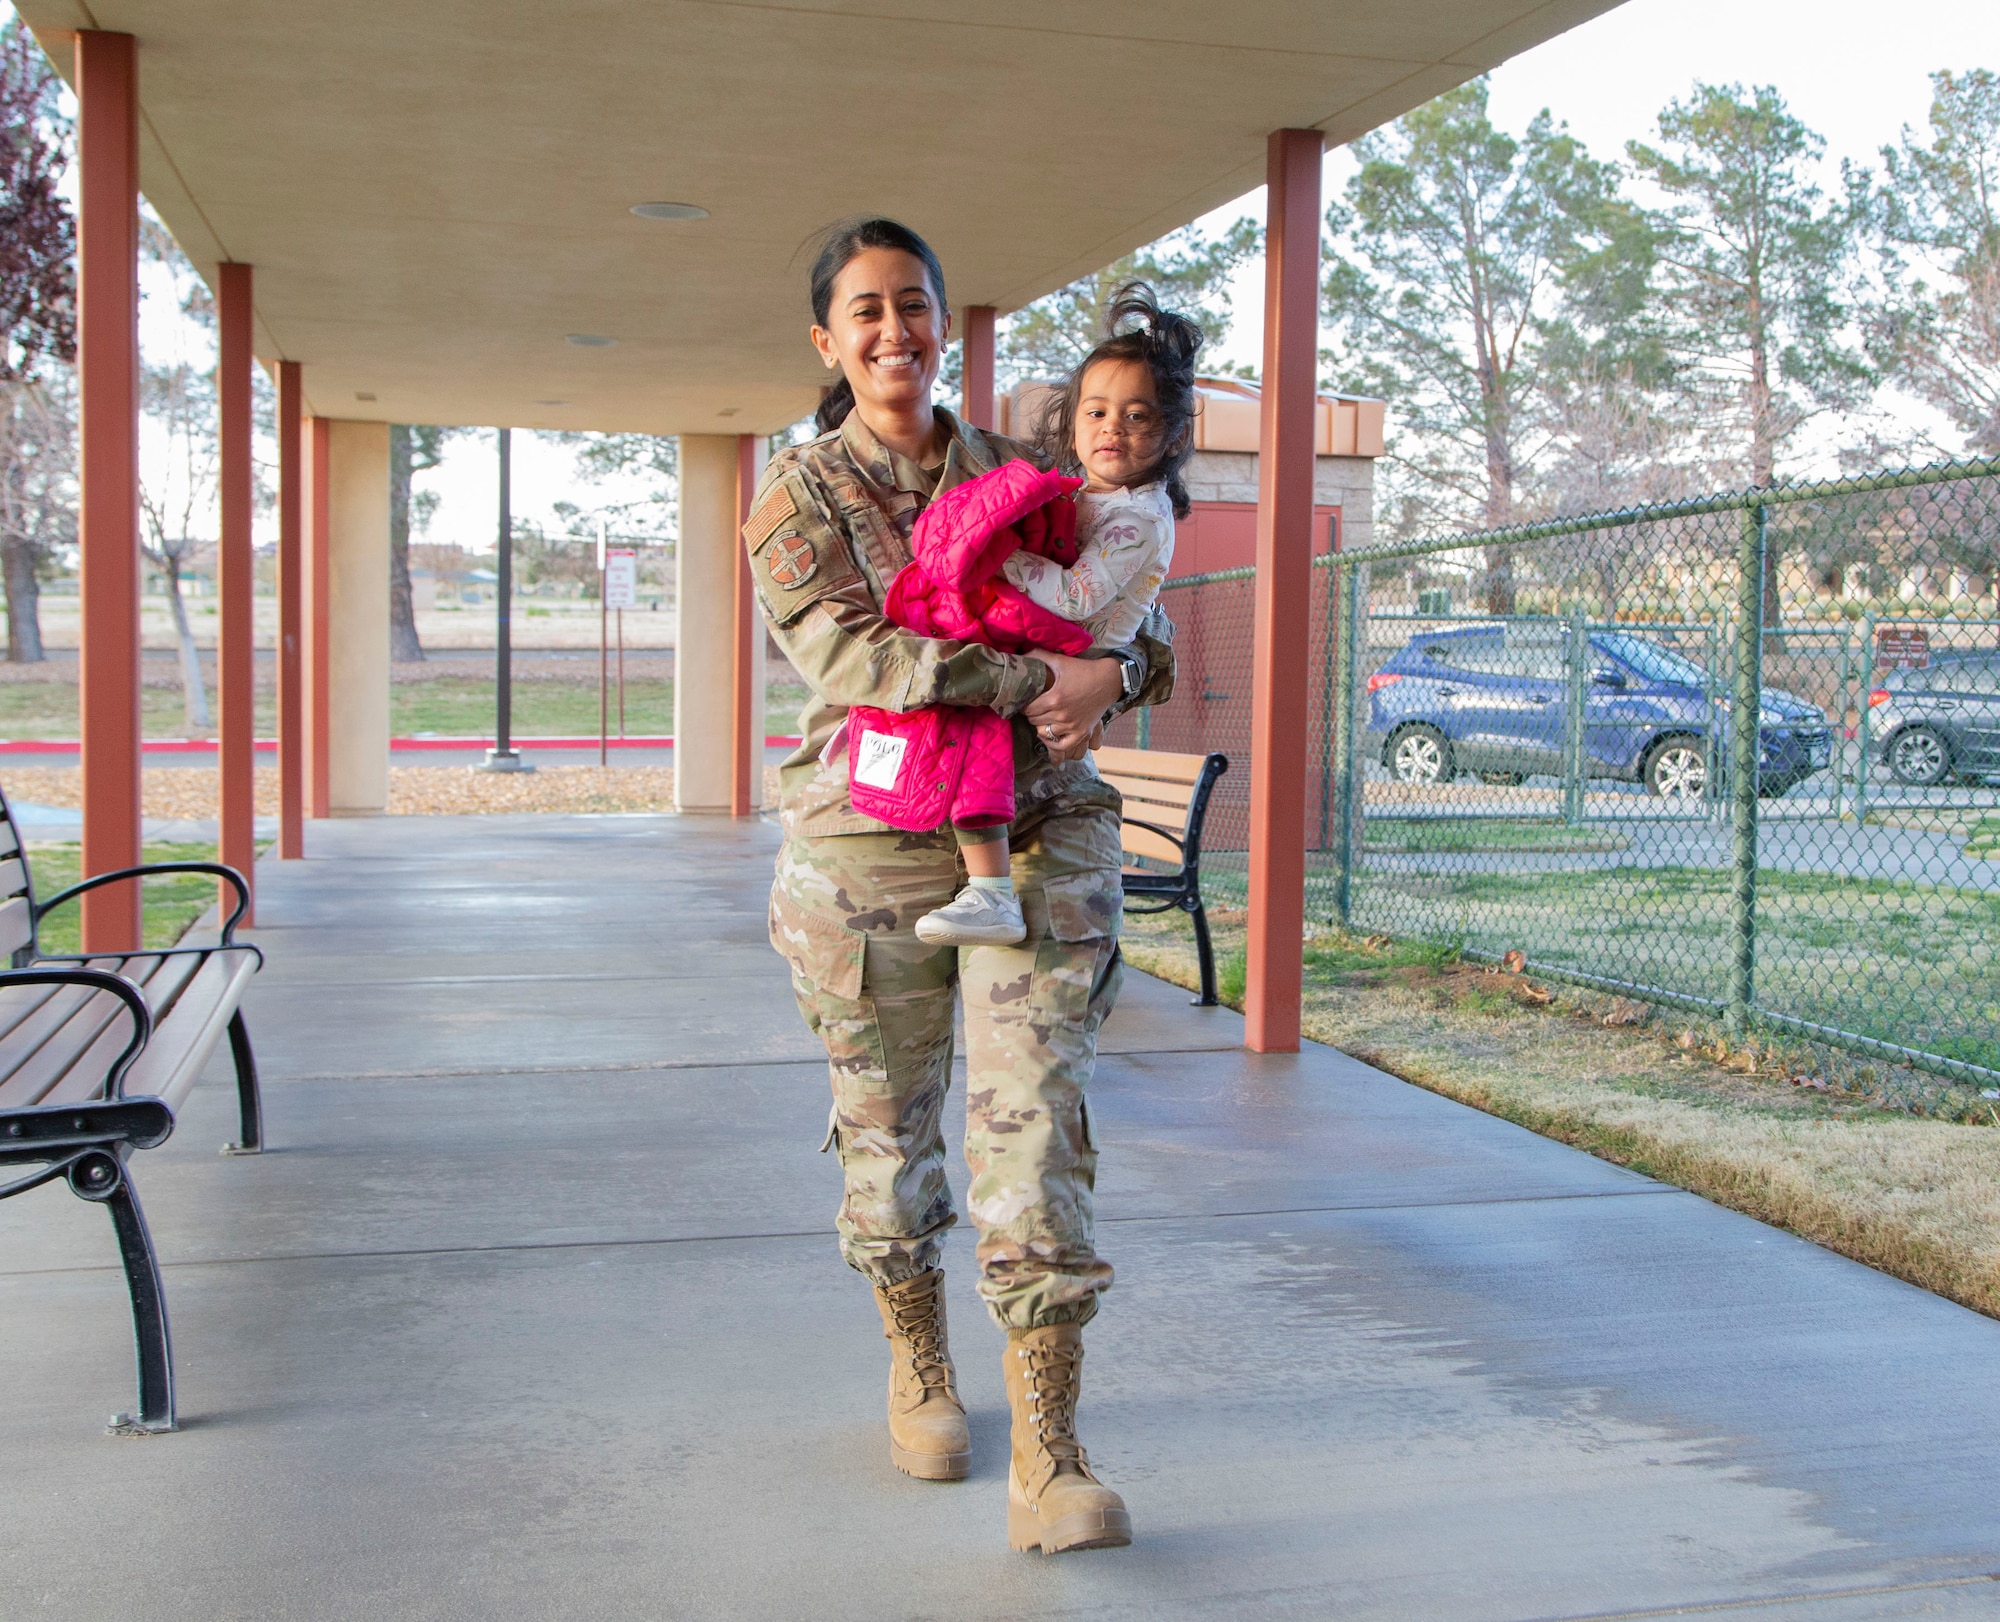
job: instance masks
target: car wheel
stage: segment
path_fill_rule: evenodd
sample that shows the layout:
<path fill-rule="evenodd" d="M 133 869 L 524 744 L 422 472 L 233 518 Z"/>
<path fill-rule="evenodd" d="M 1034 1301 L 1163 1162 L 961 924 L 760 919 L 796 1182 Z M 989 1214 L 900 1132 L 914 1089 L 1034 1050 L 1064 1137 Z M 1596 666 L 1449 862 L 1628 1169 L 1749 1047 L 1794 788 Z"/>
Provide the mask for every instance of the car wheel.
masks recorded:
<path fill-rule="evenodd" d="M 1429 725 L 1419 724 L 1407 728 L 1392 739 L 1388 748 L 1388 764 L 1392 777 L 1398 782 L 1422 786 L 1449 783 L 1455 774 L 1449 741 L 1441 731 Z"/>
<path fill-rule="evenodd" d="M 1925 787 L 1935 786 L 1944 781 L 1951 771 L 1951 753 L 1943 737 L 1930 726 L 1918 726 L 1906 729 L 1894 739 L 1889 748 L 1889 765 L 1896 780 L 1908 786 Z"/>
<path fill-rule="evenodd" d="M 1705 749 L 1698 740 L 1686 737 L 1673 737 L 1658 743 L 1647 757 L 1643 778 L 1648 792 L 1656 796 L 1673 800 L 1697 800 L 1705 794 L 1708 782 L 1708 766 Z"/>

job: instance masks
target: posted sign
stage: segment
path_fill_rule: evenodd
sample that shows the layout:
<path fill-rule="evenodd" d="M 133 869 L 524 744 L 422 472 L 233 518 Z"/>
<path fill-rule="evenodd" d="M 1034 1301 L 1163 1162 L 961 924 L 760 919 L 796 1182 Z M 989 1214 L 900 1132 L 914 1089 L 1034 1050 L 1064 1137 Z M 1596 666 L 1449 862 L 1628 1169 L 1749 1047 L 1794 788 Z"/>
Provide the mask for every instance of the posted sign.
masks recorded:
<path fill-rule="evenodd" d="M 605 607 L 615 610 L 636 609 L 638 605 L 636 552 L 630 549 L 614 549 L 606 551 L 603 581 Z"/>
<path fill-rule="evenodd" d="M 1884 627 L 1877 631 L 1877 669 L 1886 671 L 1928 668 L 1930 661 L 1927 629 L 1922 627 Z"/>

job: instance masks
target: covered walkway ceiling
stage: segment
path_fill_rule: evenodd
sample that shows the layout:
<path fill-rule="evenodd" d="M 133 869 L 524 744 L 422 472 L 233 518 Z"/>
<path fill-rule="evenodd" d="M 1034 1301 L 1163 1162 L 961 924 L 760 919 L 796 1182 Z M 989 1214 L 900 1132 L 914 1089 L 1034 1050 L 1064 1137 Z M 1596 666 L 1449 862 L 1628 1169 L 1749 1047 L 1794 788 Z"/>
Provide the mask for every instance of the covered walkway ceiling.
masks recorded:
<path fill-rule="evenodd" d="M 861 211 L 892 213 L 923 231 L 943 257 L 954 302 L 1016 308 L 1260 184 L 1268 130 L 1314 126 L 1340 144 L 1616 3 L 1602 0 L 830 0 L 16 0 L 65 73 L 74 28 L 129 31 L 139 41 L 143 191 L 205 274 L 222 258 L 255 266 L 259 353 L 301 362 L 312 414 L 359 419 L 679 433 L 770 432 L 811 410 L 822 375 L 804 340 L 803 239 L 825 222 Z M 676 224 L 634 217 L 636 203 L 699 204 L 710 217 Z M 617 340 L 583 348 L 570 334 Z"/>

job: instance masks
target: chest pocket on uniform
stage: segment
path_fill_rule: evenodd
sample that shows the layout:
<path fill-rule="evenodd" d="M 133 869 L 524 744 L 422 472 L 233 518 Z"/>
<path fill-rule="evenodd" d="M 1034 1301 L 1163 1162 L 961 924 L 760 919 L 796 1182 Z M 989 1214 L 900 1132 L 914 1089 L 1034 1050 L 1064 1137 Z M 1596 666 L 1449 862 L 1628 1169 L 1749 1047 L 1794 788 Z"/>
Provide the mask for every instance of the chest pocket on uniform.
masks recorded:
<path fill-rule="evenodd" d="M 841 509 L 842 517 L 861 547 L 884 595 L 898 572 L 913 560 L 913 552 L 896 518 L 904 518 L 914 523 L 915 498 L 903 492 L 896 492 L 897 512 L 894 518 L 877 503 L 854 477 L 835 476 L 828 479 L 828 488 Z"/>

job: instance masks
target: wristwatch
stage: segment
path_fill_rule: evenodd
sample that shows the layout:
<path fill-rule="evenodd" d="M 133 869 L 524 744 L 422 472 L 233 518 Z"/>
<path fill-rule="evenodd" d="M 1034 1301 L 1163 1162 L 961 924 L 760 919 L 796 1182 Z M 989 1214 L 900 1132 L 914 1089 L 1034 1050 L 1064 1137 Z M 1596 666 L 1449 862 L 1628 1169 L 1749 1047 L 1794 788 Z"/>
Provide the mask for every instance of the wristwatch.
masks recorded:
<path fill-rule="evenodd" d="M 1118 650 L 1111 655 L 1119 662 L 1121 669 L 1123 698 L 1127 701 L 1135 699 L 1143 688 L 1146 672 L 1143 664 L 1134 654 Z"/>

